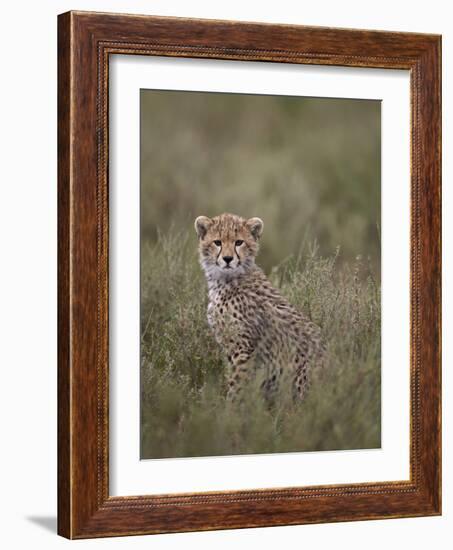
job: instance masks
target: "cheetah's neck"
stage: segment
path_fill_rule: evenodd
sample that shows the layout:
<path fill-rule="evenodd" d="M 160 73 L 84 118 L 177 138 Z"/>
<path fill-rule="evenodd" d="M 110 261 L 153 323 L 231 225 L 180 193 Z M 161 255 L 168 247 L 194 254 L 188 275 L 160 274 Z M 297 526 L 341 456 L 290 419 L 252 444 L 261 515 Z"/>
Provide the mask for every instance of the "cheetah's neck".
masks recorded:
<path fill-rule="evenodd" d="M 253 267 L 237 275 L 226 275 L 222 277 L 206 277 L 207 281 L 209 296 L 215 296 L 218 292 L 230 289 L 244 289 L 256 283 L 265 284 L 267 283 L 267 279 L 260 267 L 254 265 Z"/>

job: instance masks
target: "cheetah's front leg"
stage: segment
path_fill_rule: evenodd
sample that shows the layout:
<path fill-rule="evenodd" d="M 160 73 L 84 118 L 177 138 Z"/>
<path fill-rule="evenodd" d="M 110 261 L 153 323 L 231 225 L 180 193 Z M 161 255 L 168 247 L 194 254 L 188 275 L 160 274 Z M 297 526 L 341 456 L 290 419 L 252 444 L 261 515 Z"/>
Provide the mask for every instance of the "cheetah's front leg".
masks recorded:
<path fill-rule="evenodd" d="M 293 398 L 297 401 L 303 401 L 309 388 L 308 369 L 306 365 L 304 365 L 297 370 L 297 373 L 294 379 L 293 394 Z"/>
<path fill-rule="evenodd" d="M 237 352 L 229 357 L 231 368 L 231 374 L 228 380 L 227 401 L 232 402 L 236 402 L 240 396 L 243 389 L 248 383 L 250 380 L 254 371 L 254 363 L 252 353 L 244 352 Z"/>

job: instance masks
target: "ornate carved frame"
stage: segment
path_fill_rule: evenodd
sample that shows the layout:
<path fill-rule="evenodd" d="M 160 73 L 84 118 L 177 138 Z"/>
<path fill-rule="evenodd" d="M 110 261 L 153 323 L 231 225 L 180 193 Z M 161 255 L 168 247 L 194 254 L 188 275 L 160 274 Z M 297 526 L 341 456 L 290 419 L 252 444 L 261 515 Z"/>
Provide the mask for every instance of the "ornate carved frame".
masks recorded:
<path fill-rule="evenodd" d="M 58 438 L 58 533 L 69 538 L 78 538 L 384 518 L 433 515 L 441 514 L 441 376 L 440 372 L 441 236 L 441 84 L 440 80 L 441 38 L 433 35 L 324 28 L 79 12 L 60 14 L 58 24 L 58 157 L 58 251 L 59 255 Z M 124 497 L 109 497 L 108 396 L 109 374 L 108 347 L 108 194 L 108 92 L 110 55 L 151 55 L 345 66 L 409 70 L 411 82 L 411 382 L 410 481 L 226 492 Z"/>

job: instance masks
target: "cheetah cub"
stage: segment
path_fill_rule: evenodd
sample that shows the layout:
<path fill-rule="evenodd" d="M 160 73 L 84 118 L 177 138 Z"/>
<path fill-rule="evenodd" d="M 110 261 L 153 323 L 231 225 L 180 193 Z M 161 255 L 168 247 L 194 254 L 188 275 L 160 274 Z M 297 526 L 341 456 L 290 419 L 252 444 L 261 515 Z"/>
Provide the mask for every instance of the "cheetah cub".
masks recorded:
<path fill-rule="evenodd" d="M 217 341 L 227 356 L 230 367 L 227 396 L 228 400 L 235 400 L 244 386 L 251 380 L 257 377 L 266 398 L 272 399 L 285 379 L 292 389 L 293 398 L 302 400 L 308 388 L 310 367 L 321 360 L 324 350 L 319 327 L 298 311 L 273 287 L 261 269 L 255 263 L 264 222 L 259 218 L 244 219 L 236 215 L 226 213 L 213 218 L 199 216 L 195 221 L 195 228 L 198 236 L 200 262 L 206 276 L 208 288 L 208 322 Z"/>

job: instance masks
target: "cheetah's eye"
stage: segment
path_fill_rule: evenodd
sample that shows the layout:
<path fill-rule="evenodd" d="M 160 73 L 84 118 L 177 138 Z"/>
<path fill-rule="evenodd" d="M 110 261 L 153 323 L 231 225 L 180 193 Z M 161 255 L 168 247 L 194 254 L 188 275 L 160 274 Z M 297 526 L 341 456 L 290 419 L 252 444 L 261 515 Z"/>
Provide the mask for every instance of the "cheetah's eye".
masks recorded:
<path fill-rule="evenodd" d="M 236 240 L 235 245 L 236 246 L 238 247 L 242 245 L 244 241 L 242 240 Z"/>
<path fill-rule="evenodd" d="M 219 240 L 215 240 L 213 241 L 216 246 L 219 247 L 221 246 L 221 241 Z"/>

